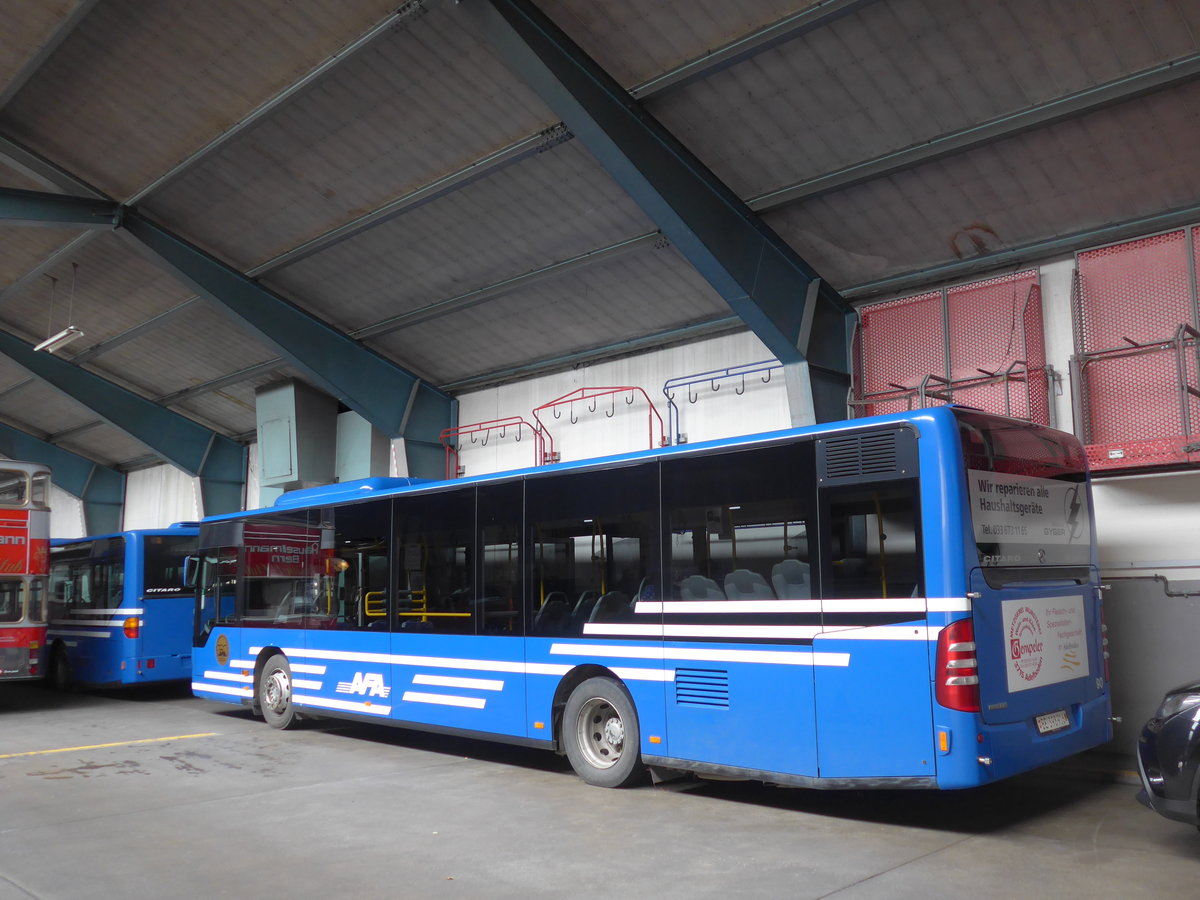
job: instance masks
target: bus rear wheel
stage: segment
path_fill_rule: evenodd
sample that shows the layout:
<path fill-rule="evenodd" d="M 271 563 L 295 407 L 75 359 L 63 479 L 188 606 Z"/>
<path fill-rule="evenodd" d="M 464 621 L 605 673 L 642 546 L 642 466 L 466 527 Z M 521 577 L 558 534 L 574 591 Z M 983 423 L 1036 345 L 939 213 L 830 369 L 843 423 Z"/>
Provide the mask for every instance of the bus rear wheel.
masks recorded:
<path fill-rule="evenodd" d="M 595 786 L 617 788 L 630 786 L 640 780 L 645 772 L 640 761 L 640 732 L 636 713 L 631 698 L 621 685 L 609 678 L 596 677 L 585 680 L 572 691 L 565 707 L 562 728 L 562 736 L 568 758 L 575 772 L 586 782 Z"/>
<path fill-rule="evenodd" d="M 268 658 L 260 673 L 258 685 L 258 702 L 265 720 L 271 726 L 278 729 L 287 729 L 295 726 L 299 722 L 299 717 L 292 702 L 292 681 L 290 665 L 286 657 L 281 654 L 276 654 Z"/>

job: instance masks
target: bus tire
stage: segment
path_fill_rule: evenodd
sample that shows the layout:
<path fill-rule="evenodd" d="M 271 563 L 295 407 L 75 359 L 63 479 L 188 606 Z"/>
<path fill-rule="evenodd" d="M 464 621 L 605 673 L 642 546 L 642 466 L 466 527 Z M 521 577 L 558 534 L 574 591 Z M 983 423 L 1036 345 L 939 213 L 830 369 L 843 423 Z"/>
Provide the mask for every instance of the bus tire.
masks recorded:
<path fill-rule="evenodd" d="M 286 729 L 294 727 L 299 722 L 299 717 L 292 702 L 292 676 L 289 662 L 284 654 L 274 654 L 266 661 L 259 675 L 258 688 L 258 703 L 266 722 L 273 728 Z"/>
<path fill-rule="evenodd" d="M 49 665 L 46 670 L 47 678 L 51 687 L 59 691 L 68 691 L 71 685 L 71 674 L 68 653 L 64 646 L 59 644 L 54 647 L 51 655 Z"/>
<path fill-rule="evenodd" d="M 565 707 L 561 729 L 566 753 L 575 772 L 587 783 L 596 786 L 614 788 L 627 787 L 642 779 L 644 771 L 640 758 L 640 730 L 633 702 L 626 690 L 613 679 L 593 676 L 580 684 L 571 692 Z"/>

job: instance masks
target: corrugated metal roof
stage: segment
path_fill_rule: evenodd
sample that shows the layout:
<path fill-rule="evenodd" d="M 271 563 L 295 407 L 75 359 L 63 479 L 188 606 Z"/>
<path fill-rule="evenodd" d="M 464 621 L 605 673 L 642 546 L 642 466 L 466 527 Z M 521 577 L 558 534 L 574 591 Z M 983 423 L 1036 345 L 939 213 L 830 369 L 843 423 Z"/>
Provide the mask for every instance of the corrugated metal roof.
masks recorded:
<path fill-rule="evenodd" d="M 581 140 L 554 129 L 558 117 L 504 63 L 463 5 L 444 0 L 236 2 L 107 0 L 94 4 L 24 4 L 0 37 L 0 188 L 74 190 L 62 170 L 120 200 L 139 195 L 136 208 L 190 242 L 434 384 L 475 383 L 543 363 L 615 353 L 648 335 L 689 335 L 691 325 L 728 321 L 730 309 L 675 249 L 652 247 L 658 227 L 602 168 Z M 836 288 L 931 268 L 970 254 L 1200 205 L 1195 149 L 1200 131 L 1200 7 L 1185 0 L 1071 0 L 1045 5 L 1016 0 L 724 1 L 542 0 L 546 13 L 693 152 Z M 72 317 L 87 335 L 61 354 L 232 436 L 252 431 L 255 388 L 281 376 L 301 377 L 259 335 L 231 319 L 127 242 L 105 232 L 65 253 L 78 229 L 0 226 L 0 327 L 33 342 L 50 328 L 47 273 L 58 278 L 55 314 L 78 264 Z M 0 359 L 0 418 L 51 436 L 85 424 L 95 415 L 35 381 Z M 64 445 L 103 462 L 143 460 L 145 448 L 103 425 L 68 437 Z M 32 166 L 10 159 L 12 139 L 44 158 Z M 969 138 L 988 122 L 987 143 Z"/>

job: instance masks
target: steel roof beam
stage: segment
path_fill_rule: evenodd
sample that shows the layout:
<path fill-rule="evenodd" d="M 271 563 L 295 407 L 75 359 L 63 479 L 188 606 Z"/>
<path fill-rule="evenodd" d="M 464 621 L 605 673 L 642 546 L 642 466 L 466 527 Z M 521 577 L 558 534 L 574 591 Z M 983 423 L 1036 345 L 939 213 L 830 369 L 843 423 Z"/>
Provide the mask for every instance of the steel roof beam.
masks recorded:
<path fill-rule="evenodd" d="M 126 211 L 119 234 L 184 284 L 212 301 L 244 327 L 248 328 L 323 390 L 350 407 L 386 435 L 420 440 L 438 434 L 452 420 L 454 400 L 444 393 L 234 269 L 212 257 L 134 211 Z M 419 383 L 417 410 L 404 434 L 400 432 L 403 402 L 415 384 Z M 437 427 L 429 434 L 423 429 Z"/>
<path fill-rule="evenodd" d="M 246 274 L 255 278 L 299 261 L 380 224 L 546 150 L 573 137 L 562 123 L 558 123 L 494 152 L 351 221 L 333 229 L 249 270 Z M 795 37 L 825 25 L 876 0 L 830 0 L 755 31 L 632 88 L 629 93 L 641 100 L 656 97 Z M 138 191 L 130 202 L 144 197 L 194 166 L 204 157 L 296 95 L 290 89 L 276 96 L 162 177 Z M 346 59 L 367 46 L 398 21 L 410 17 L 422 4 L 412 2 L 304 78 L 308 86 Z M 140 325 L 127 336 L 123 333 L 84 352 L 76 359 L 92 358 L 143 333 Z M 199 298 L 191 298 L 149 323 L 150 327 L 158 326 Z M 81 194 L 82 182 L 54 184 L 42 179 L 47 186 Z M 33 154 L 30 164 L 43 168 L 50 165 Z M 0 303 L 14 286 L 0 294 Z M 72 177 L 58 170 L 58 176 L 64 179 Z M 87 186 L 93 196 L 104 196 Z M 0 137 L 0 158 L 5 145 Z M 42 265 L 52 265 L 53 257 Z"/>
<path fill-rule="evenodd" d="M 361 339 L 376 337 L 466 309 L 545 280 L 560 277 L 570 272 L 575 271 L 617 258 L 635 250 L 644 248 L 666 240 L 660 232 L 655 231 L 623 240 L 611 245 L 584 253 L 480 288 L 434 302 L 351 332 L 352 336 Z"/>
<path fill-rule="evenodd" d="M 6 188 L 0 188 L 0 223 L 13 225 L 60 226 L 110 230 L 119 223 L 121 212 L 119 205 L 112 201 L 92 198 Z"/>
<path fill-rule="evenodd" d="M 587 146 L 589 150 L 781 362 L 806 365 L 811 354 L 821 366 L 812 370 L 812 391 L 793 406 L 793 421 L 843 419 L 849 379 L 849 341 L 853 312 L 840 296 L 785 242 L 634 99 L 528 0 L 472 0 L 458 7 L 474 17 L 501 56 Z M 815 315 L 820 340 L 807 343 L 805 323 Z"/>
<path fill-rule="evenodd" d="M 629 93 L 637 99 L 645 99 L 663 94 L 669 90 L 689 84 L 744 61 L 760 53 L 805 34 L 822 28 L 847 15 L 855 13 L 877 0 L 826 0 L 741 37 L 685 63 L 670 71 L 630 89 Z"/>
<path fill-rule="evenodd" d="M 6 424 L 0 423 L 0 452 L 13 459 L 35 461 L 49 466 L 52 471 L 52 482 L 81 500 L 84 508 L 85 527 L 88 534 L 104 534 L 121 530 L 126 475 Z"/>
<path fill-rule="evenodd" d="M 104 194 L 86 182 L 52 163 L 10 137 L 0 135 L 0 161 L 37 182 L 52 191 L 99 200 L 110 200 Z"/>
<path fill-rule="evenodd" d="M 138 191 L 126 201 L 131 206 L 180 176 L 238 136 L 249 130 L 308 89 L 325 76 L 405 22 L 422 13 L 432 0 L 407 0 L 396 10 L 352 42 L 338 50 L 295 82 L 262 103 L 207 144 L 197 150 L 168 171 Z"/>
<path fill-rule="evenodd" d="M 859 284 L 843 290 L 843 296 L 858 301 L 877 296 L 911 290 L 934 284 L 946 284 L 984 272 L 1024 265 L 1060 255 L 1193 225 L 1200 222 L 1200 204 L 1113 225 L 1076 232 L 1000 250 L 963 260 L 898 274 Z"/>
<path fill-rule="evenodd" d="M 48 353 L 34 351 L 30 345 L 6 332 L 0 331 L 0 352 L 41 380 L 95 412 L 105 421 L 129 435 L 173 465 L 201 479 L 206 514 L 236 511 L 241 508 L 241 494 L 245 476 L 245 449 L 234 441 L 78 366 Z"/>
<path fill-rule="evenodd" d="M 1191 80 L 1200 75 L 1200 53 L 1189 56 L 1128 76 L 954 132 L 771 191 L 748 200 L 747 204 L 756 211 L 767 211 L 911 169 L 922 164 L 983 146 Z"/>

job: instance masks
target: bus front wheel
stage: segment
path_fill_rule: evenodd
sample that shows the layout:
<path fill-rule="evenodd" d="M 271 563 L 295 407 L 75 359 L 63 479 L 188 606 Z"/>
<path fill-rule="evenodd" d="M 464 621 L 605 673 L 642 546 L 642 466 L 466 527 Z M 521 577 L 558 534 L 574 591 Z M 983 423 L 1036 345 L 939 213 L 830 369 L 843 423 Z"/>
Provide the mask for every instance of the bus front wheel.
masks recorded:
<path fill-rule="evenodd" d="M 565 706 L 562 728 L 562 736 L 568 758 L 575 772 L 586 782 L 596 786 L 616 788 L 629 786 L 640 780 L 644 772 L 640 759 L 640 735 L 637 717 L 631 698 L 620 684 L 609 678 L 595 677 L 583 682 L 572 691 Z"/>
<path fill-rule="evenodd" d="M 285 729 L 293 727 L 299 719 L 292 702 L 292 682 L 290 664 L 283 654 L 275 654 L 268 659 L 261 671 L 258 684 L 258 701 L 266 722 L 274 728 Z"/>
<path fill-rule="evenodd" d="M 66 648 L 60 644 L 54 647 L 47 671 L 47 676 L 51 686 L 56 690 L 65 691 L 69 689 L 71 681 L 70 665 Z"/>

